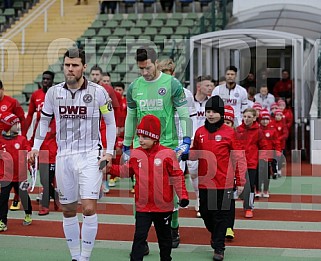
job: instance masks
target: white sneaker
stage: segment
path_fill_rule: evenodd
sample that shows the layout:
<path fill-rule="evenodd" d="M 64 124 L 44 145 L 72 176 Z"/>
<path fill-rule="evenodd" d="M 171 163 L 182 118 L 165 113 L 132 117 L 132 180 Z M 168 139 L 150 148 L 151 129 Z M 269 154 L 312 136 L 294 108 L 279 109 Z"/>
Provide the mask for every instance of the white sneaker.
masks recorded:
<path fill-rule="evenodd" d="M 263 198 L 269 198 L 270 197 L 268 192 L 264 193 L 263 194 Z"/>
<path fill-rule="evenodd" d="M 103 189 L 103 193 L 109 193 L 110 192 L 109 188 L 104 187 Z"/>
<path fill-rule="evenodd" d="M 199 211 L 197 211 L 196 216 L 197 218 L 201 218 L 201 215 Z"/>
<path fill-rule="evenodd" d="M 199 198 L 197 198 L 195 203 L 195 207 L 194 207 L 196 212 L 200 211 L 199 210 Z"/>
<path fill-rule="evenodd" d="M 258 198 L 262 196 L 263 195 L 259 192 L 256 192 L 255 194 L 255 198 Z"/>

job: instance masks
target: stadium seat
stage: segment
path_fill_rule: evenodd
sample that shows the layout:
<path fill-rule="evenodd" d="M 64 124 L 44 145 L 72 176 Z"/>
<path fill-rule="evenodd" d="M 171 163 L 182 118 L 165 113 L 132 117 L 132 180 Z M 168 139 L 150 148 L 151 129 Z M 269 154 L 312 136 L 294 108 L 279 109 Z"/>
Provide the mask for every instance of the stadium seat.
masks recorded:
<path fill-rule="evenodd" d="M 150 13 L 144 13 L 141 18 L 142 19 L 150 21 L 154 19 L 152 14 Z"/>
<path fill-rule="evenodd" d="M 117 27 L 113 33 L 114 36 L 123 36 L 127 35 L 127 32 L 125 28 L 121 28 L 119 26 L 118 29 Z"/>
<path fill-rule="evenodd" d="M 88 29 L 84 32 L 83 37 L 86 38 L 93 38 L 96 34 L 96 33 L 95 29 Z"/>
<path fill-rule="evenodd" d="M 113 30 L 113 29 L 117 28 L 119 23 L 117 22 L 119 21 L 113 20 L 108 20 L 110 21 L 106 21 L 105 26 L 105 28 L 109 28 Z"/>
<path fill-rule="evenodd" d="M 22 93 L 20 94 L 16 94 L 12 96 L 12 97 L 18 101 L 20 105 L 23 105 L 27 103 L 26 97 L 24 93 L 23 95 Z"/>
<path fill-rule="evenodd" d="M 183 14 L 181 13 L 173 13 L 171 17 L 171 19 L 179 20 L 183 20 Z"/>
<path fill-rule="evenodd" d="M 22 92 L 23 95 L 24 93 L 26 101 L 29 101 L 31 94 L 35 91 L 39 89 L 38 86 L 38 84 L 36 83 L 28 83 L 30 84 L 26 84 L 24 90 Z"/>
<path fill-rule="evenodd" d="M 135 23 L 133 21 L 129 20 L 123 20 L 120 25 L 120 27 L 127 29 L 129 29 L 135 26 Z"/>
<path fill-rule="evenodd" d="M 163 21 L 158 19 L 154 19 L 153 21 L 152 19 L 150 26 L 153 27 L 160 28 L 164 25 Z"/>
<path fill-rule="evenodd" d="M 133 27 L 129 30 L 128 35 L 136 36 L 134 37 L 138 38 L 142 33 L 142 32 L 141 28 L 137 28 Z"/>
<path fill-rule="evenodd" d="M 166 22 L 165 26 L 168 27 L 173 27 L 174 28 L 179 26 L 179 21 L 174 19 L 168 19 Z"/>
<path fill-rule="evenodd" d="M 138 20 L 136 23 L 135 27 L 138 28 L 146 28 L 148 25 L 148 21 L 146 20 L 140 19 L 142 20 Z"/>

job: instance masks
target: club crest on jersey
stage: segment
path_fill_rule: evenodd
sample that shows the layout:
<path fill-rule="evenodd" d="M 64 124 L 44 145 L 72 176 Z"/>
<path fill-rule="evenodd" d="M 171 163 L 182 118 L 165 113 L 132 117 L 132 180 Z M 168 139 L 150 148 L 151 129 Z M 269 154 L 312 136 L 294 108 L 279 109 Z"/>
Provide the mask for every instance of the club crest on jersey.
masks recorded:
<path fill-rule="evenodd" d="M 222 136 L 220 135 L 216 135 L 215 137 L 215 141 L 221 141 L 222 140 Z"/>
<path fill-rule="evenodd" d="M 158 90 L 158 94 L 162 96 L 164 96 L 165 95 L 167 91 L 166 92 L 166 88 L 162 87 Z"/>
<path fill-rule="evenodd" d="M 239 97 L 239 93 L 235 93 L 234 95 L 235 97 Z"/>
<path fill-rule="evenodd" d="M 6 105 L 2 105 L 1 107 L 1 111 L 7 111 L 7 106 Z"/>
<path fill-rule="evenodd" d="M 270 137 L 270 133 L 266 133 L 266 137 Z"/>
<path fill-rule="evenodd" d="M 161 159 L 157 158 L 155 158 L 154 162 L 155 166 L 160 166 L 161 164 Z"/>
<path fill-rule="evenodd" d="M 93 98 L 91 94 L 87 94 L 83 96 L 83 100 L 85 103 L 89 103 L 92 102 Z"/>
<path fill-rule="evenodd" d="M 20 144 L 19 143 L 15 143 L 14 145 L 15 149 L 19 150 L 20 148 Z"/>

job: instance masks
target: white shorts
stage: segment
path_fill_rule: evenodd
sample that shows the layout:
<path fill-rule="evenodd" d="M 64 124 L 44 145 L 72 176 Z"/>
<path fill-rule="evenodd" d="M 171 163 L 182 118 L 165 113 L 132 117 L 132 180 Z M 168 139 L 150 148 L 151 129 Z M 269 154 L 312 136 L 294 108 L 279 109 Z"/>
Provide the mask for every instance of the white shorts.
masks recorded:
<path fill-rule="evenodd" d="M 77 199 L 98 199 L 101 186 L 102 182 L 102 173 L 99 169 L 98 161 L 99 151 L 91 151 L 77 154 L 59 156 L 57 155 L 56 159 L 56 172 L 57 190 L 59 195 L 59 199 L 61 204 L 68 204 L 79 201 Z"/>
<path fill-rule="evenodd" d="M 188 170 L 190 175 L 192 178 L 196 178 L 198 174 L 198 160 L 194 161 L 188 160 L 187 163 Z"/>

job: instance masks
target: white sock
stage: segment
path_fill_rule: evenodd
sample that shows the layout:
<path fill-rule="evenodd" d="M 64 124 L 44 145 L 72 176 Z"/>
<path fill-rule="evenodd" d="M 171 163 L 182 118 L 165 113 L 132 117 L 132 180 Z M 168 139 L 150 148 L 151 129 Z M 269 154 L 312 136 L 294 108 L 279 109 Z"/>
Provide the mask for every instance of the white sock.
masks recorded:
<path fill-rule="evenodd" d="M 83 216 L 83 221 L 81 234 L 82 240 L 82 247 L 81 256 L 80 260 L 88 260 L 91 255 L 92 250 L 94 246 L 95 240 L 97 234 L 98 226 L 98 219 L 97 214 L 95 214 L 91 216 Z"/>
<path fill-rule="evenodd" d="M 75 217 L 67 218 L 63 217 L 63 228 L 65 236 L 72 258 L 78 260 L 80 256 L 80 229 L 78 219 L 76 215 Z"/>

